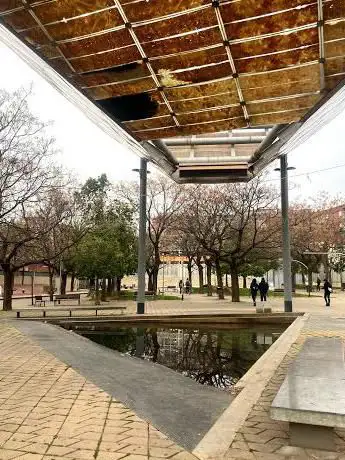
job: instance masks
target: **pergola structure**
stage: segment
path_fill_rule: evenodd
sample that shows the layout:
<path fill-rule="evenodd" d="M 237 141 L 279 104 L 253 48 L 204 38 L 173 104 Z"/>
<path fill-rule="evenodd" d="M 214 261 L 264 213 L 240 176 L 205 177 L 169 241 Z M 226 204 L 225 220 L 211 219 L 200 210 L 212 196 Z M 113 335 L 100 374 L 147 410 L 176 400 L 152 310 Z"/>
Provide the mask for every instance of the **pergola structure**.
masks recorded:
<path fill-rule="evenodd" d="M 120 140 L 141 157 L 154 163 L 177 182 L 226 182 L 250 180 L 274 159 L 285 155 L 345 107 L 345 0 L 61 0 L 0 0 L 0 38 L 110 135 Z M 195 161 L 198 145 L 212 147 L 210 154 Z M 194 153 L 181 158 L 181 146 L 193 146 Z M 236 148 L 246 144 L 246 154 L 237 159 Z M 231 146 L 227 154 L 220 153 L 224 145 Z M 251 129 L 260 129 L 260 135 L 251 136 Z"/>

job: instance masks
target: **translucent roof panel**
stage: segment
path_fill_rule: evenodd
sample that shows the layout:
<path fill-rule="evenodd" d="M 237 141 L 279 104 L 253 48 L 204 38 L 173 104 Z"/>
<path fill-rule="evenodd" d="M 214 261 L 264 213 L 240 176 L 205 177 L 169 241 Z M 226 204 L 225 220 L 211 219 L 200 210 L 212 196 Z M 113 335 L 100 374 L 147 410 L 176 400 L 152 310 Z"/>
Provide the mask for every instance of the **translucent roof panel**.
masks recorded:
<path fill-rule="evenodd" d="M 298 121 L 329 91 L 333 89 L 345 75 L 345 0 L 224 0 L 217 1 L 195 0 L 22 0 L 1 0 L 0 5 L 0 21 L 64 77 L 97 104 L 138 141 L 225 131 L 237 128 L 254 128 Z"/>

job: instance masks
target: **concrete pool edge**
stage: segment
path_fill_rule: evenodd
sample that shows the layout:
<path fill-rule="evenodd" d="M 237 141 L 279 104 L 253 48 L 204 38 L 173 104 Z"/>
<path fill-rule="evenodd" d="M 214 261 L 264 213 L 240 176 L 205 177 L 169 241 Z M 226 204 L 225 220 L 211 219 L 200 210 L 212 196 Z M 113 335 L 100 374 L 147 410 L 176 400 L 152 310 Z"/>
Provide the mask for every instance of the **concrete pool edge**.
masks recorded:
<path fill-rule="evenodd" d="M 192 453 L 197 457 L 203 460 L 218 460 L 223 459 L 231 444 L 238 430 L 247 417 L 271 378 L 293 344 L 298 338 L 304 326 L 310 315 L 306 314 L 303 316 L 299 316 L 295 320 L 277 340 L 237 383 L 235 386 L 240 392 L 207 433 L 195 448 Z"/>

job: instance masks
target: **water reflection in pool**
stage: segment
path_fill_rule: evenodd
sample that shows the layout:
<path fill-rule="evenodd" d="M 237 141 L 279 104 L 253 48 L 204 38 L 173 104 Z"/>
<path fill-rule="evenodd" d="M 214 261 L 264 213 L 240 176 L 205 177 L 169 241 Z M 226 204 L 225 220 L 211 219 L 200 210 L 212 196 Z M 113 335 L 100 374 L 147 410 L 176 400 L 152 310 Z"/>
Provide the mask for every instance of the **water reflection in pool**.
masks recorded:
<path fill-rule="evenodd" d="M 91 340 L 114 350 L 164 365 L 193 379 L 200 383 L 226 389 L 235 384 L 270 346 L 279 336 L 283 332 L 283 328 L 267 329 L 207 330 L 196 328 L 183 329 L 167 328 L 151 328 L 141 329 L 128 327 L 105 332 L 83 333 L 83 335 Z"/>

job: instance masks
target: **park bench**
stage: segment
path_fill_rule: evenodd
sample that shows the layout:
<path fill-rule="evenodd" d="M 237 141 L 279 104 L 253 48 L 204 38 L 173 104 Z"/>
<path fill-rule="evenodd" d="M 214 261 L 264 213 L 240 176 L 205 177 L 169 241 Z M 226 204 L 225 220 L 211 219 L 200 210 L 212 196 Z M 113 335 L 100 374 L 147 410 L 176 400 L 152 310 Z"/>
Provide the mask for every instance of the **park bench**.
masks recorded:
<path fill-rule="evenodd" d="M 80 305 L 80 293 L 72 293 L 70 294 L 63 294 L 55 295 L 54 301 L 54 305 L 56 305 L 56 303 L 60 304 L 61 301 L 70 300 L 76 300 L 78 301 L 78 305 Z"/>
<path fill-rule="evenodd" d="M 34 305 L 40 307 L 43 305 L 45 308 L 45 302 L 46 304 L 45 300 L 44 300 L 42 295 L 37 295 L 34 297 L 35 301 Z"/>
<path fill-rule="evenodd" d="M 270 414 L 272 419 L 289 422 L 290 444 L 294 446 L 335 451 L 335 442 L 333 428 L 345 428 L 345 385 L 344 352 L 341 338 L 324 338 L 310 338 L 306 340 L 302 350 L 289 368 L 286 377 L 271 406 Z"/>
<path fill-rule="evenodd" d="M 42 311 L 42 317 L 47 318 L 50 311 L 54 313 L 57 311 L 65 312 L 69 312 L 69 317 L 72 317 L 72 312 L 86 311 L 95 310 L 95 316 L 98 316 L 98 311 L 109 310 L 121 310 L 121 314 L 123 314 L 127 307 L 123 306 L 89 306 L 87 307 L 78 307 L 72 308 L 64 307 L 44 308 L 40 310 L 35 309 L 31 308 L 27 308 L 20 310 L 14 310 L 17 318 L 30 318 L 30 316 L 21 316 L 21 315 L 29 312 L 33 312 L 37 313 L 37 311 Z"/>
<path fill-rule="evenodd" d="M 176 286 L 167 286 L 159 288 L 159 293 L 170 292 L 178 292 L 178 290 Z"/>
<path fill-rule="evenodd" d="M 145 297 L 151 297 L 151 298 L 155 297 L 155 295 L 154 291 L 145 291 Z M 135 301 L 137 297 L 137 293 L 139 292 L 135 291 L 133 292 L 134 298 Z"/>

